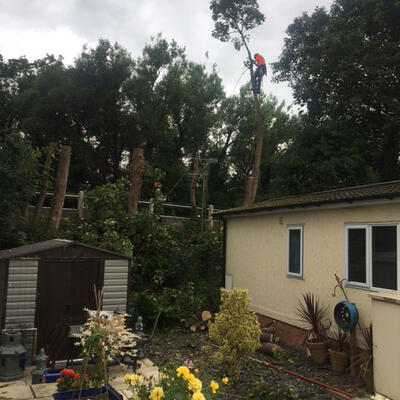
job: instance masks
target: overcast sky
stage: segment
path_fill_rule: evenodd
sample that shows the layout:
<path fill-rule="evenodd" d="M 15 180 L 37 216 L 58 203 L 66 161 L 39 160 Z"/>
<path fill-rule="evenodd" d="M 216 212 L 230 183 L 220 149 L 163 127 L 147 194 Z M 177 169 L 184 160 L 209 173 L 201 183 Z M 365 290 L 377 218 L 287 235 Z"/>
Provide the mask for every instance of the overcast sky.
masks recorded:
<path fill-rule="evenodd" d="M 237 52 L 231 43 L 221 43 L 210 35 L 214 25 L 209 8 L 209 0 L 0 0 L 0 54 L 6 59 L 19 57 L 24 55 L 30 60 L 44 57 L 46 53 L 63 56 L 66 64 L 71 64 L 79 54 L 84 44 L 95 47 L 97 40 L 101 37 L 120 44 L 128 50 L 134 59 L 140 55 L 145 43 L 160 32 L 168 40 L 175 39 L 179 45 L 185 47 L 189 59 L 199 63 L 204 63 L 210 68 L 215 63 L 219 74 L 223 81 L 227 95 L 237 92 L 239 88 L 248 78 L 247 73 L 238 81 L 243 71 L 244 50 Z M 251 32 L 250 50 L 263 54 L 268 64 L 277 60 L 281 52 L 287 26 L 305 11 L 310 13 L 318 6 L 329 8 L 333 0 L 259 0 L 260 9 L 266 17 L 265 23 Z M 273 84 L 269 81 L 270 73 L 263 85 L 265 92 L 273 94 L 288 105 L 292 102 L 291 91 L 286 84 Z M 210 58 L 204 57 L 207 51 Z"/>

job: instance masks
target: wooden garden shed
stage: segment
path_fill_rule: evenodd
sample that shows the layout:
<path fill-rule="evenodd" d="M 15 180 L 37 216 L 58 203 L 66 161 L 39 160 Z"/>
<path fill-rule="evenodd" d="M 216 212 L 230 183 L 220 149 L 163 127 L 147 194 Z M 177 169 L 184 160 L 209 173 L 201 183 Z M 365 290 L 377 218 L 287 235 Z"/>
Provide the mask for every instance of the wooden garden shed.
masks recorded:
<path fill-rule="evenodd" d="M 84 324 L 86 317 L 85 307 L 93 309 L 95 305 L 94 294 L 94 284 L 98 288 L 104 287 L 103 311 L 126 311 L 127 300 L 129 257 L 107 250 L 94 247 L 74 241 L 55 239 L 20 247 L 0 251 L 0 329 L 27 328 L 37 328 L 37 350 L 48 345 L 55 328 L 61 319 L 68 322 L 71 326 Z"/>

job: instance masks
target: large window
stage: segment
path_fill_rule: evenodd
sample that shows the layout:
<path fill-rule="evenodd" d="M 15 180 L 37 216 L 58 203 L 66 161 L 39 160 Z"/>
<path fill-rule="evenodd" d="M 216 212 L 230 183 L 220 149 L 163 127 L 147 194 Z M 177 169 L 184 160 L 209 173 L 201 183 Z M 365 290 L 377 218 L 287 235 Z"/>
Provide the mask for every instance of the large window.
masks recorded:
<path fill-rule="evenodd" d="M 288 276 L 303 277 L 303 226 L 289 226 L 287 234 L 287 272 Z"/>
<path fill-rule="evenodd" d="M 370 288 L 378 288 L 398 290 L 399 264 L 399 233 L 400 231 L 399 224 L 367 224 L 365 225 L 350 225 L 346 226 L 346 260 L 347 278 L 350 283 L 353 284 Z"/>

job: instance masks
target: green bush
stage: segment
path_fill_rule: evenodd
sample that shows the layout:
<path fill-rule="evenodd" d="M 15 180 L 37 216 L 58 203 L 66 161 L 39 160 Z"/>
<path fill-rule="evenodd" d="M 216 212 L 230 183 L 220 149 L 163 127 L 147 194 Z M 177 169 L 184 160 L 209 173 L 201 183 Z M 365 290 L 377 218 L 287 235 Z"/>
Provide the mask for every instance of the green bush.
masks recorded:
<path fill-rule="evenodd" d="M 211 354 L 211 361 L 216 365 L 221 367 L 226 374 L 231 376 L 234 382 L 238 379 L 241 364 L 261 345 L 259 344 L 260 328 L 255 313 L 251 311 L 249 307 L 250 301 L 247 290 L 235 288 L 230 291 L 225 289 L 221 289 L 221 303 L 220 310 L 215 317 L 215 321 L 209 326 L 209 337 L 219 348 L 213 353 L 210 347 L 206 346 L 203 349 Z"/>
<path fill-rule="evenodd" d="M 210 231 L 201 229 L 200 221 L 196 219 L 181 225 L 163 225 L 157 217 L 145 211 L 129 215 L 125 206 L 127 202 L 128 188 L 126 181 L 121 180 L 113 184 L 109 183 L 90 192 L 86 195 L 89 218 L 74 217 L 62 220 L 61 233 L 62 237 L 133 256 L 129 273 L 129 298 L 128 311 L 132 316 L 133 323 L 140 314 L 144 319 L 147 329 L 151 328 L 158 312 L 161 310 L 159 321 L 160 326 L 169 326 L 182 323 L 186 326 L 198 318 L 201 311 L 205 309 L 215 311 L 218 305 L 219 287 L 222 280 L 222 230 Z"/>

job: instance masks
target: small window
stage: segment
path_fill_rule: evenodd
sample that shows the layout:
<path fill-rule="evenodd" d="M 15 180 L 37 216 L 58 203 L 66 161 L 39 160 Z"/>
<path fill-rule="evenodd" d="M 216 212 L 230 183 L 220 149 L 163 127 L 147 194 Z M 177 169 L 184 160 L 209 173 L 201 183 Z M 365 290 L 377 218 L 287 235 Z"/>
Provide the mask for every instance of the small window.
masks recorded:
<path fill-rule="evenodd" d="M 287 245 L 288 249 L 287 262 L 287 274 L 290 276 L 303 277 L 303 226 L 292 226 L 288 228 L 288 236 Z"/>

